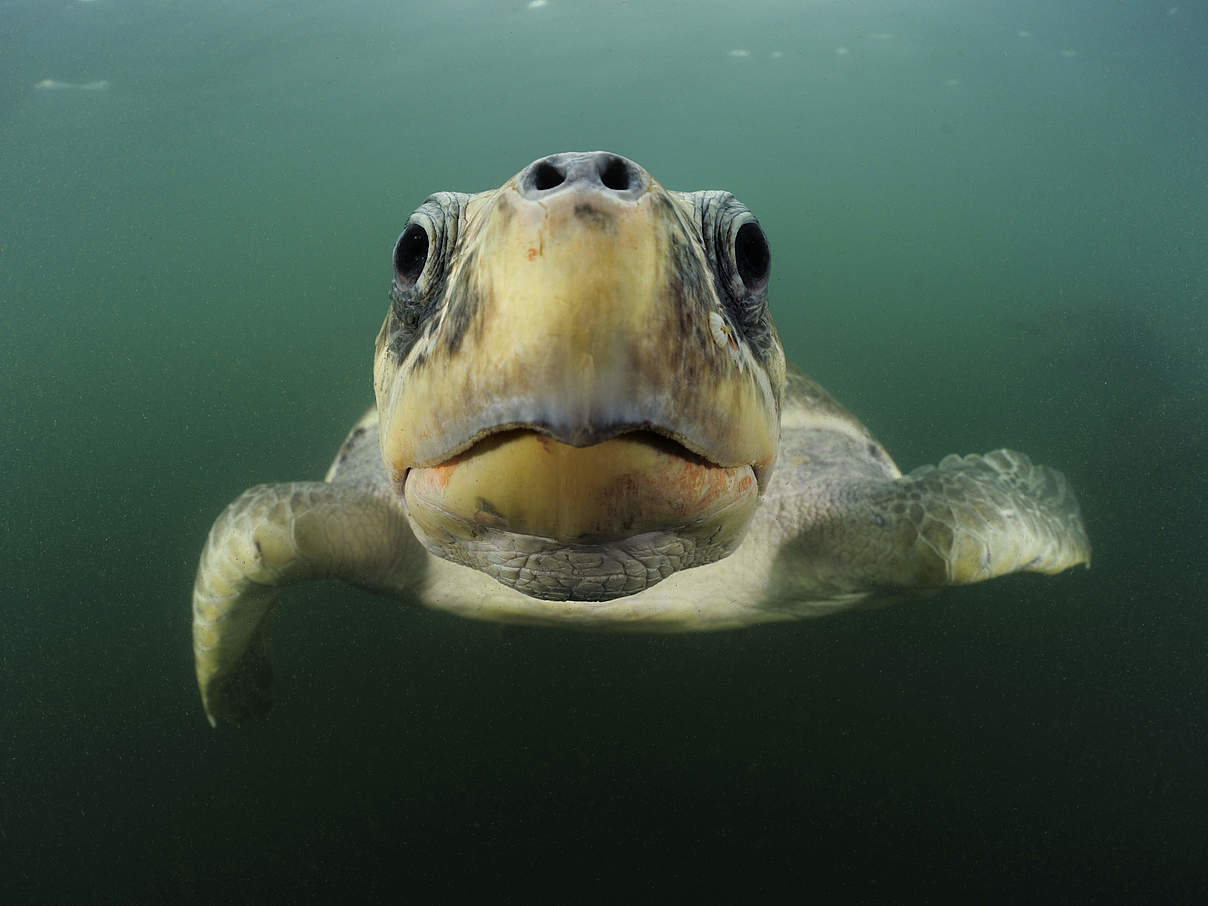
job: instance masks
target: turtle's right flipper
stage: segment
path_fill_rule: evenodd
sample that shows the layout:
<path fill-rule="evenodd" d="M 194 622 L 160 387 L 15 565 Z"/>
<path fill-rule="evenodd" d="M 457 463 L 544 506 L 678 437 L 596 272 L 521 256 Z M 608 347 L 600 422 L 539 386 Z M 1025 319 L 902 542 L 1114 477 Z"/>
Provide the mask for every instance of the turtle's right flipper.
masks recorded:
<path fill-rule="evenodd" d="M 378 488 L 361 488 L 314 482 L 254 486 L 232 502 L 214 523 L 201 557 L 193 595 L 193 634 L 196 671 L 203 704 L 212 725 L 221 719 L 236 723 L 265 714 L 271 703 L 269 626 L 279 587 L 309 579 L 338 577 L 369 588 L 403 589 L 418 574 L 424 553 L 414 537 L 398 504 Z"/>

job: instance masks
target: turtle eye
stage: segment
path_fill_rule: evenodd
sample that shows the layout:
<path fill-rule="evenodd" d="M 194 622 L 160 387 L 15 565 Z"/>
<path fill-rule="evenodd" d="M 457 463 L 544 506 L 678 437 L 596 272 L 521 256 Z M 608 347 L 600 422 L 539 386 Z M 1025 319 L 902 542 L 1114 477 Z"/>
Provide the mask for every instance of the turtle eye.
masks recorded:
<path fill-rule="evenodd" d="M 430 244 L 428 234 L 423 226 L 413 222 L 406 227 L 395 244 L 393 255 L 393 260 L 396 284 L 401 291 L 408 291 L 414 288 L 423 271 L 429 256 Z"/>
<path fill-rule="evenodd" d="M 734 255 L 738 274 L 747 292 L 754 295 L 765 290 L 770 270 L 770 252 L 764 233 L 756 221 L 748 221 L 739 228 L 734 237 Z"/>

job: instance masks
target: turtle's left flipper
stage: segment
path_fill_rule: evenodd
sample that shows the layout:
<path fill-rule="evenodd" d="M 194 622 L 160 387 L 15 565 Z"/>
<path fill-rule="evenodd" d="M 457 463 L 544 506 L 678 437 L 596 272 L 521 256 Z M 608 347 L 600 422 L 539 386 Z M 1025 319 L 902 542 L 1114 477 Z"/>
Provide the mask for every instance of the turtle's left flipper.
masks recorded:
<path fill-rule="evenodd" d="M 1079 564 L 1089 564 L 1091 551 L 1075 497 L 1062 473 L 1034 463 L 1023 453 L 1000 449 L 987 455 L 947 456 L 938 467 L 924 467 L 895 480 L 881 483 L 854 483 L 822 522 L 809 527 L 801 541 L 829 549 L 829 555 L 848 566 L 848 576 L 867 589 L 906 590 L 970 584 L 1010 573 L 1027 571 L 1053 574 Z"/>
<path fill-rule="evenodd" d="M 317 481 L 254 486 L 232 502 L 214 523 L 201 557 L 193 595 L 193 637 L 196 671 L 203 704 L 212 725 L 220 718 L 235 723 L 264 714 L 270 706 L 271 669 L 269 646 L 269 626 L 279 587 L 308 579 L 343 578 L 360 586 L 404 589 L 420 575 L 424 553 L 397 504 L 379 488 L 367 486 L 362 492 Z"/>

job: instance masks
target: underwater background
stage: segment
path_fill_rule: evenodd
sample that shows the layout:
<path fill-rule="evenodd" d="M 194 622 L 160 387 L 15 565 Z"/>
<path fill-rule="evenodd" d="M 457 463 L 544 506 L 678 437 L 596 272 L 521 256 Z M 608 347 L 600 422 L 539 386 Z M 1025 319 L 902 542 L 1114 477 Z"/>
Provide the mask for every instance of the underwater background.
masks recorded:
<path fill-rule="evenodd" d="M 0 3 L 0 689 L 0 898 L 7 902 L 278 902 L 452 897 L 471 884 L 500 899 L 794 894 L 866 902 L 965 897 L 972 901 L 1203 902 L 1208 883 L 1208 7 L 1178 0 L 821 0 L 789 2 L 222 2 L 10 0 Z M 213 517 L 247 485 L 321 477 L 348 428 L 371 401 L 371 344 L 386 310 L 393 242 L 408 214 L 435 190 L 483 191 L 549 152 L 597 148 L 629 156 L 671 189 L 729 188 L 759 216 L 773 246 L 771 301 L 788 356 L 867 423 L 903 469 L 1009 445 L 1064 471 L 1078 492 L 1094 548 L 1094 566 L 1054 577 L 1016 576 L 887 609 L 719 634 L 619 637 L 480 625 L 327 582 L 286 590 L 275 624 L 276 707 L 263 723 L 210 729 L 193 680 L 189 600 L 197 558 Z"/>

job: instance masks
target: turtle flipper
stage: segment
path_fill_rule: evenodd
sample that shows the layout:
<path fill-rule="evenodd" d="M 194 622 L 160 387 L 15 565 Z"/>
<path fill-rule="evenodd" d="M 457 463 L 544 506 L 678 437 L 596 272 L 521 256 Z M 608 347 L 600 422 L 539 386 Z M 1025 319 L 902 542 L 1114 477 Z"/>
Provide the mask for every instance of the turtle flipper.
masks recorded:
<path fill-rule="evenodd" d="M 845 503 L 837 536 L 851 549 L 842 551 L 869 586 L 892 589 L 933 588 L 942 586 L 970 584 L 1014 572 L 1026 571 L 1053 574 L 1079 564 L 1089 564 L 1091 551 L 1074 494 L 1061 472 L 1033 463 L 1025 454 L 1003 449 L 984 455 L 948 456 L 936 467 L 923 467 L 903 477 L 867 489 Z"/>
<path fill-rule="evenodd" d="M 339 578 L 370 588 L 404 589 L 417 575 L 424 554 L 396 503 L 379 489 L 311 482 L 254 486 L 232 502 L 214 523 L 201 557 L 193 595 L 193 635 L 196 672 L 203 703 L 211 725 L 222 719 L 237 723 L 265 714 L 272 702 L 269 626 L 279 587 L 308 579 Z"/>

